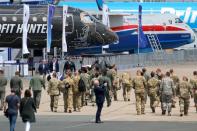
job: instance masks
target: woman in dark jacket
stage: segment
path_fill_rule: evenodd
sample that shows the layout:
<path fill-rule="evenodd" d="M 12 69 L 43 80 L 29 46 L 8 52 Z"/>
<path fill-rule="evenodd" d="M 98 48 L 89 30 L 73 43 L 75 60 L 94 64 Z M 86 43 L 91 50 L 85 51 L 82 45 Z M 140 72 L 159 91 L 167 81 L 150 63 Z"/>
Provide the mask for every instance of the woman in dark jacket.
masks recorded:
<path fill-rule="evenodd" d="M 35 115 L 34 113 L 36 112 L 36 108 L 33 98 L 31 98 L 31 94 L 30 90 L 26 90 L 24 95 L 24 99 L 23 97 L 20 104 L 20 114 L 22 118 L 22 120 L 25 124 L 26 122 L 26 131 L 30 131 L 30 123 L 36 122 L 35 121 Z"/>

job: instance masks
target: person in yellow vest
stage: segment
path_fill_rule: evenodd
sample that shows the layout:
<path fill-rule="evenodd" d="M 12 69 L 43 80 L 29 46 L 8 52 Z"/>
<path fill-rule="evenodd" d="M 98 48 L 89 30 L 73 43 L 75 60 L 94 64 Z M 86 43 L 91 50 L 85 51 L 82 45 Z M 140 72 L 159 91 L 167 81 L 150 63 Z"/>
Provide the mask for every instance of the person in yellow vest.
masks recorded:
<path fill-rule="evenodd" d="M 67 101 L 64 103 L 67 103 L 67 106 L 65 106 L 65 112 L 67 112 L 72 113 L 73 105 L 73 93 L 74 85 L 75 87 L 74 81 L 71 77 L 72 73 L 71 70 L 67 70 L 66 74 L 66 78 L 63 80 L 63 84 L 66 91 L 64 92 L 67 93 L 64 98 L 64 101 Z"/>
<path fill-rule="evenodd" d="M 121 83 L 122 81 L 123 95 L 124 101 L 130 101 L 130 96 L 131 92 L 132 82 L 130 72 L 125 72 L 122 74 Z"/>
<path fill-rule="evenodd" d="M 145 114 L 145 91 L 147 84 L 145 79 L 144 76 L 141 75 L 141 71 L 139 70 L 138 69 L 136 74 L 138 75 L 132 80 L 132 84 L 135 91 L 136 105 L 137 116 L 138 115 Z"/>

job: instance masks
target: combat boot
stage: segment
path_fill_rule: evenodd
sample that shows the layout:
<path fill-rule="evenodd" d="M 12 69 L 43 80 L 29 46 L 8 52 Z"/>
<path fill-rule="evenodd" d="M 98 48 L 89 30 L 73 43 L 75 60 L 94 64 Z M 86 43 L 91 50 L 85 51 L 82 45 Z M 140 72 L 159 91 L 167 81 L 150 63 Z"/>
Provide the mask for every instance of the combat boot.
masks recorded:
<path fill-rule="evenodd" d="M 124 101 L 127 101 L 126 97 L 125 99 L 124 97 Z"/>
<path fill-rule="evenodd" d="M 137 115 L 141 115 L 142 114 L 138 111 L 137 110 Z"/>
<path fill-rule="evenodd" d="M 51 107 L 51 112 L 53 112 L 53 107 Z"/>
<path fill-rule="evenodd" d="M 152 107 L 151 110 L 152 108 L 152 113 L 155 113 L 155 108 Z"/>
<path fill-rule="evenodd" d="M 107 107 L 110 107 L 111 106 L 111 102 L 109 102 L 108 104 L 107 102 Z"/>
<path fill-rule="evenodd" d="M 56 109 L 55 107 L 54 112 L 57 112 L 57 108 Z"/>
<path fill-rule="evenodd" d="M 181 110 L 180 114 L 181 118 L 183 116 L 183 112 Z"/>
<path fill-rule="evenodd" d="M 188 115 L 188 111 L 184 111 L 184 115 L 187 116 Z"/>
<path fill-rule="evenodd" d="M 168 112 L 168 116 L 171 116 L 171 112 Z"/>
<path fill-rule="evenodd" d="M 162 110 L 162 115 L 165 115 L 166 114 L 166 110 Z"/>

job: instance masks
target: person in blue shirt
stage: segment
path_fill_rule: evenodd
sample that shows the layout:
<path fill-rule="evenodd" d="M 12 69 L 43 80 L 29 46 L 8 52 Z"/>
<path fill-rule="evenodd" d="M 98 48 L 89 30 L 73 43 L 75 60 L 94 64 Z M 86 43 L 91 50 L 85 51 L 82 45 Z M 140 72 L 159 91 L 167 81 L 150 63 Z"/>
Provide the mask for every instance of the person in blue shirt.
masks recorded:
<path fill-rule="evenodd" d="M 19 97 L 14 93 L 16 92 L 14 88 L 11 89 L 11 94 L 6 97 L 4 109 L 4 113 L 7 112 L 7 116 L 9 120 L 10 124 L 10 131 L 15 131 L 15 127 L 18 114 L 19 104 L 20 106 L 20 101 Z"/>

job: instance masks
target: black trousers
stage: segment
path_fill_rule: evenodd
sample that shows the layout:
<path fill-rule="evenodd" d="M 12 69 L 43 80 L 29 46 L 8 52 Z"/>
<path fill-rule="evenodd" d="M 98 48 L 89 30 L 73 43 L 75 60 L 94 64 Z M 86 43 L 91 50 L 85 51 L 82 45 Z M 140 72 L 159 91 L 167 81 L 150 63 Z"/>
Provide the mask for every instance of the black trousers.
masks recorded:
<path fill-rule="evenodd" d="M 101 113 L 103 106 L 104 103 L 96 103 L 97 105 L 96 120 L 96 122 L 102 121 L 101 120 L 100 118 L 101 114 Z"/>

